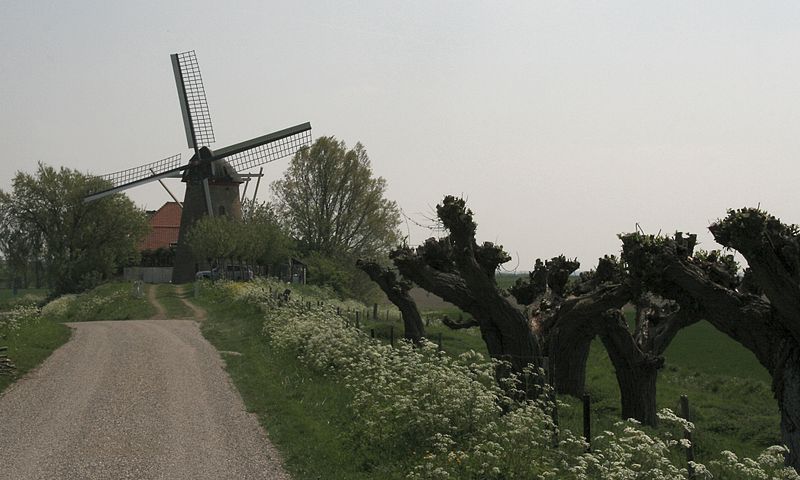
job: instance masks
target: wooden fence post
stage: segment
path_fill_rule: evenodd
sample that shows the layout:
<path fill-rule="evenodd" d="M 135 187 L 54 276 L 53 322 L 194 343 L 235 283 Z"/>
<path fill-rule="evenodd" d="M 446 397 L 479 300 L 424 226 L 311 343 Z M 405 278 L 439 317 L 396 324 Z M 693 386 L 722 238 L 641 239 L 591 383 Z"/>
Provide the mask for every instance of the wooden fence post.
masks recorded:
<path fill-rule="evenodd" d="M 361 312 L 357 311 L 355 313 L 355 325 L 356 329 L 358 329 L 360 325 L 359 323 L 360 317 L 360 313 Z"/>
<path fill-rule="evenodd" d="M 370 328 L 370 334 L 371 338 L 375 339 L 375 331 L 373 327 L 371 330 Z"/>
<path fill-rule="evenodd" d="M 378 320 L 378 305 L 379 304 L 375 303 L 373 305 L 373 320 Z"/>
<path fill-rule="evenodd" d="M 586 393 L 583 396 L 583 435 L 587 443 L 587 452 L 591 452 L 591 399 L 590 394 Z"/>
<path fill-rule="evenodd" d="M 694 460 L 694 447 L 692 439 L 692 432 L 685 428 L 684 434 L 684 438 L 690 442 L 690 445 L 686 448 L 687 470 L 689 479 L 695 479 L 695 471 L 693 466 Z M 685 420 L 690 421 L 689 408 L 689 403 L 687 395 L 681 395 L 680 403 L 681 405 L 681 415 Z"/>
<path fill-rule="evenodd" d="M 394 326 L 390 326 L 390 344 L 393 348 L 394 346 Z"/>
<path fill-rule="evenodd" d="M 442 334 L 440 331 L 438 334 L 438 350 L 441 351 L 443 350 L 442 345 Z"/>

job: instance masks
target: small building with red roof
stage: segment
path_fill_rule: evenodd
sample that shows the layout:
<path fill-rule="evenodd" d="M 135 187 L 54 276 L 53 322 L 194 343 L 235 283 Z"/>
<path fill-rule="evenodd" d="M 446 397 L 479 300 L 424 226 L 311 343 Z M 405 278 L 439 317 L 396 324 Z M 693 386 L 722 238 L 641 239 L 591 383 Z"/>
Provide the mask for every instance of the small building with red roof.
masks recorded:
<path fill-rule="evenodd" d="M 168 249 L 175 246 L 178 241 L 182 209 L 179 203 L 175 202 L 168 202 L 155 211 L 148 211 L 149 218 L 150 232 L 139 246 L 139 251 L 150 250 L 156 250 L 160 248 Z"/>

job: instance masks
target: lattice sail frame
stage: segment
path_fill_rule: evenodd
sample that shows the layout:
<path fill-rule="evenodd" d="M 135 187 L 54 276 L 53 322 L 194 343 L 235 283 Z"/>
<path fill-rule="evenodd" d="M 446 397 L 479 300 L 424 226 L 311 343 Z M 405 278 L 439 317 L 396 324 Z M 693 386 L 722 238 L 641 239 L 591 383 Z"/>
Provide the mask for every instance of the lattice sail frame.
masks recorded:
<path fill-rule="evenodd" d="M 215 142 L 214 132 L 198 62 L 194 50 L 171 55 L 173 67 L 181 108 L 183 115 L 188 147 L 196 150 L 202 146 L 207 146 Z"/>
<path fill-rule="evenodd" d="M 131 185 L 144 180 L 151 181 L 158 177 L 166 175 L 174 172 L 178 172 L 185 166 L 181 161 L 181 155 L 180 153 L 161 160 L 132 168 L 108 174 L 102 175 L 102 179 L 110 181 L 114 188 L 126 185 Z"/>
<path fill-rule="evenodd" d="M 292 155 L 302 148 L 310 146 L 312 141 L 310 124 L 303 125 L 262 137 L 264 143 L 234 154 L 225 155 L 225 149 L 213 152 L 213 159 L 226 158 L 227 162 L 238 172 L 246 171 L 258 166 Z"/>

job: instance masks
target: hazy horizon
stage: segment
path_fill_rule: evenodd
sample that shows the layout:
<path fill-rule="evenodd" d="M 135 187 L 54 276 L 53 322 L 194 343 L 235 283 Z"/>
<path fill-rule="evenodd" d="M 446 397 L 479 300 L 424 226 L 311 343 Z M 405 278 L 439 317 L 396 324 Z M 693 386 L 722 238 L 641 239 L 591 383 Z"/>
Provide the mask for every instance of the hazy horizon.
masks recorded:
<path fill-rule="evenodd" d="M 702 249 L 718 248 L 705 228 L 729 209 L 758 205 L 788 223 L 800 223 L 797 200 L 800 104 L 800 4 L 793 2 L 603 2 L 423 2 L 317 2 L 268 4 L 254 1 L 227 4 L 208 2 L 5 2 L 0 25 L 0 146 L 8 159 L 0 165 L 0 189 L 8 190 L 15 171 L 33 172 L 37 161 L 102 175 L 181 153 L 189 158 L 168 54 L 190 50 L 197 51 L 218 148 L 310 120 L 314 137 L 333 135 L 351 146 L 360 141 L 369 153 L 375 174 L 388 180 L 387 197 L 397 202 L 411 219 L 403 228 L 415 245 L 433 234 L 422 227 L 446 193 L 465 196 L 478 224 L 477 240 L 501 243 L 515 258 L 505 267 L 529 270 L 536 258 L 578 257 L 584 270 L 592 267 L 601 255 L 619 253 L 618 233 L 641 229 L 647 233 L 698 232 Z M 170 199 L 157 182 L 125 192 L 141 207 L 154 210 Z M 267 164 L 259 198 L 268 200 L 268 184 L 282 175 L 289 159 Z M 183 185 L 172 179 L 168 184 L 182 200 Z"/>

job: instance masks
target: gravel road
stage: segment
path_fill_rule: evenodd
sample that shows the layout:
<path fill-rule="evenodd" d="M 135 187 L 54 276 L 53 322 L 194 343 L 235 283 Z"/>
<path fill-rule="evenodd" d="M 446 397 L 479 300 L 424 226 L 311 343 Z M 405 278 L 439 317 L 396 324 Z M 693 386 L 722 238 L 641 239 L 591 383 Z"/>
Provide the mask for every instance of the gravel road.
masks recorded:
<path fill-rule="evenodd" d="M 185 320 L 134 320 L 128 321 L 74 323 L 73 339 L 52 354 L 41 367 L 13 385 L 0 398 L 0 479 L 288 479 L 278 454 L 269 442 L 254 416 L 248 413 L 224 370 L 218 353 L 200 334 L 197 322 Z"/>

